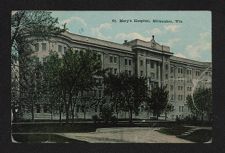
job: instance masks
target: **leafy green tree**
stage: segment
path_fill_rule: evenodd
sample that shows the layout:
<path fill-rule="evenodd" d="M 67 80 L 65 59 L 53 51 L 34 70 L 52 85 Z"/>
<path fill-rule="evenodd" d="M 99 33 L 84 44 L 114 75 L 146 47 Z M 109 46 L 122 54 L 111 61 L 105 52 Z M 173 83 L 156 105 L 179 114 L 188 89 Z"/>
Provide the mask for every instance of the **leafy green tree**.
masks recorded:
<path fill-rule="evenodd" d="M 62 77 L 61 73 L 62 69 L 62 59 L 60 59 L 58 54 L 55 52 L 51 51 L 48 57 L 46 57 L 46 61 L 44 64 L 43 76 L 45 85 L 45 89 L 46 101 L 48 98 L 48 100 L 50 104 L 51 117 L 52 115 L 54 110 L 58 110 L 59 114 L 59 119 L 61 122 L 61 118 L 63 110 L 63 102 L 62 98 L 63 86 Z"/>
<path fill-rule="evenodd" d="M 112 100 L 116 106 L 117 109 L 119 105 L 119 109 L 122 110 L 129 111 L 129 122 L 132 122 L 132 115 L 133 113 L 138 114 L 140 104 L 144 102 L 146 97 L 147 97 L 147 88 L 146 79 L 144 78 L 139 78 L 136 76 L 130 76 L 124 73 L 120 73 L 119 75 L 115 75 L 109 74 L 109 76 L 105 78 L 105 94 L 112 97 L 111 98 Z"/>
<path fill-rule="evenodd" d="M 157 119 L 158 119 L 158 118 L 163 111 L 165 111 L 166 107 L 168 103 L 168 91 L 166 90 L 166 86 L 159 86 L 161 87 L 156 87 L 151 90 L 151 92 L 150 96 L 147 101 L 147 104 L 151 111 L 153 111 L 153 115 L 156 115 Z"/>
<path fill-rule="evenodd" d="M 211 88 L 197 88 L 194 92 L 192 97 L 191 95 L 187 96 L 187 102 L 188 106 L 192 113 L 193 114 L 196 116 L 201 116 L 201 120 L 202 122 L 205 115 L 207 116 L 209 121 L 211 120 L 212 108 L 212 93 Z"/>
<path fill-rule="evenodd" d="M 74 119 L 74 115 L 75 107 L 78 101 L 79 100 L 80 100 L 86 103 L 86 101 L 80 99 L 80 98 L 79 94 L 92 90 L 96 85 L 95 77 L 104 75 L 104 71 L 101 66 L 101 62 L 97 55 L 97 53 L 93 51 L 89 50 L 83 50 L 79 52 L 71 49 L 69 49 L 62 57 L 60 60 L 57 56 L 56 59 L 56 63 L 58 64 L 50 64 L 50 65 L 49 69 L 53 70 L 48 72 L 50 77 L 48 78 L 49 82 L 54 84 L 56 84 L 51 87 L 54 88 L 58 86 L 61 91 L 62 99 L 63 100 L 66 114 L 66 123 L 67 121 L 68 123 L 70 114 L 72 115 L 72 119 Z M 47 63 L 52 61 L 48 60 L 47 59 Z M 49 59 L 53 58 L 53 57 L 49 57 Z M 53 55 L 51 56 L 55 56 L 57 55 Z"/>
<path fill-rule="evenodd" d="M 30 111 L 31 109 L 32 115 L 32 120 L 34 120 L 34 107 L 35 103 L 38 99 L 39 95 L 41 92 L 37 93 L 37 89 L 41 89 L 36 85 L 40 85 L 37 80 L 36 76 L 39 72 L 40 64 L 37 64 L 37 58 L 33 57 L 34 53 L 33 47 L 34 43 L 40 40 L 47 39 L 53 35 L 57 35 L 64 31 L 65 31 L 65 25 L 63 29 L 58 26 L 58 19 L 51 17 L 51 12 L 43 11 L 14 11 L 11 17 L 11 60 L 12 74 L 18 77 L 12 77 L 13 85 L 17 85 L 14 87 L 12 86 L 12 90 L 18 90 L 18 97 L 13 96 L 11 100 L 18 103 L 12 105 L 16 106 L 20 108 L 24 106 L 27 107 L 31 106 Z M 13 112 L 15 112 L 13 109 L 16 109 L 13 106 L 12 108 Z M 37 79 L 41 80 L 41 77 Z M 18 99 L 12 99 L 16 97 Z"/>
<path fill-rule="evenodd" d="M 102 108 L 100 112 L 100 118 L 103 119 L 106 124 L 109 122 L 107 121 L 110 121 L 112 117 L 113 114 L 112 105 L 108 104 L 110 103 L 106 103 L 102 105 Z"/>

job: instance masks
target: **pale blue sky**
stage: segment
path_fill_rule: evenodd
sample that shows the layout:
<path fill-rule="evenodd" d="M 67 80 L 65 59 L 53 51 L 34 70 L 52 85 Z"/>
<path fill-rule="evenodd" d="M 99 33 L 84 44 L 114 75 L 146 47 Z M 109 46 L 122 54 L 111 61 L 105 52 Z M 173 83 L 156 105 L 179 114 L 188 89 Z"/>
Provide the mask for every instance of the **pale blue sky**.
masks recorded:
<path fill-rule="evenodd" d="M 70 32 L 86 36 L 112 41 L 112 42 L 123 43 L 124 40 L 141 39 L 147 41 L 151 40 L 152 35 L 155 35 L 155 40 L 160 44 L 166 45 L 170 46 L 172 52 L 177 56 L 184 57 L 196 60 L 205 61 L 211 61 L 211 11 L 53 11 L 52 15 L 55 17 L 58 17 L 60 23 L 67 23 L 67 26 Z M 131 20 L 138 19 L 142 19 L 149 20 L 152 22 L 138 23 L 131 22 L 127 23 L 123 23 L 119 22 L 120 19 Z M 153 23 L 152 21 L 153 19 L 160 20 L 172 20 L 174 23 Z M 175 20 L 181 20 L 183 23 L 175 23 Z M 117 20 L 117 22 L 112 22 L 113 18 Z"/>

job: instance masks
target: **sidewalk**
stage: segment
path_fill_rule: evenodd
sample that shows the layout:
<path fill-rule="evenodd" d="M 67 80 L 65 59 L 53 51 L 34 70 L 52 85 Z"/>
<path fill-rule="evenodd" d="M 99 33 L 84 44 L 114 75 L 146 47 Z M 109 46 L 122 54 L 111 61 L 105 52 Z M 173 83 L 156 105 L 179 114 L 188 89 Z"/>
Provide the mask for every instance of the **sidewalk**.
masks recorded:
<path fill-rule="evenodd" d="M 92 143 L 192 143 L 192 142 L 179 138 L 175 137 L 177 136 L 167 135 L 154 131 L 158 129 L 158 128 L 100 128 L 95 131 L 97 132 L 79 133 L 59 133 L 58 135 L 82 141 L 86 141 Z"/>

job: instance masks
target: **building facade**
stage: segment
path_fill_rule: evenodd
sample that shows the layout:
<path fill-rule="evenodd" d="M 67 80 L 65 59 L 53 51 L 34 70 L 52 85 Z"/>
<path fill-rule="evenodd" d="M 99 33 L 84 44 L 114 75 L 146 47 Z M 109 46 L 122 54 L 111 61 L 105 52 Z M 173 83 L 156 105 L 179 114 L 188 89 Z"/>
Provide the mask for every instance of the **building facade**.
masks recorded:
<path fill-rule="evenodd" d="M 130 75 L 144 76 L 149 79 L 149 89 L 154 88 L 152 87 L 162 85 L 167 86 L 167 90 L 169 91 L 169 101 L 173 106 L 173 111 L 168 114 L 169 119 L 174 120 L 178 117 L 181 118 L 190 115 L 186 102 L 187 95 L 193 94 L 194 89 L 201 85 L 204 86 L 211 87 L 211 80 L 212 72 L 211 63 L 192 60 L 173 56 L 169 46 L 160 45 L 155 40 L 153 35 L 151 40 L 147 42 L 142 40 L 137 39 L 130 41 L 125 40 L 123 44 L 116 43 L 84 36 L 79 35 L 68 32 L 66 32 L 61 35 L 52 38 L 48 40 L 37 42 L 34 46 L 35 54 L 39 59 L 40 61 L 44 61 L 46 56 L 49 55 L 50 50 L 57 51 L 61 57 L 66 52 L 68 48 L 79 50 L 87 49 L 96 51 L 101 59 L 103 68 L 109 68 L 111 73 L 116 74 L 124 72 Z M 36 118 L 40 117 L 48 114 L 43 105 L 36 105 Z M 104 96 L 103 88 L 101 85 L 93 90 L 91 94 L 100 98 Z M 134 117 L 145 119 L 149 118 L 151 114 L 148 114 L 143 108 L 138 116 Z M 87 109 L 86 118 L 90 118 L 94 113 L 98 113 L 98 108 L 92 109 L 88 110 Z M 79 111 L 79 106 L 76 107 L 77 118 L 81 118 L 84 116 Z M 124 117 L 128 116 L 125 112 L 121 112 L 119 117 Z M 99 83 L 103 81 L 102 78 L 98 78 Z"/>

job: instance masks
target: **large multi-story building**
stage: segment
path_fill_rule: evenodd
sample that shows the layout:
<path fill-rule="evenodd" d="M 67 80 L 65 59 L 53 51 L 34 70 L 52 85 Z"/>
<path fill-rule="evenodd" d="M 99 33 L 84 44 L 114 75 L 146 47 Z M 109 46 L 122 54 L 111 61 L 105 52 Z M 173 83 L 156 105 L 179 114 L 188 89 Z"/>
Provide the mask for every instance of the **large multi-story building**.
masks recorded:
<path fill-rule="evenodd" d="M 173 56 L 169 46 L 161 45 L 155 41 L 154 36 L 152 36 L 152 40 L 146 41 L 137 39 L 130 41 L 125 40 L 123 44 L 120 44 L 112 42 L 74 34 L 69 32 L 66 32 L 61 35 L 55 36 L 48 40 L 37 42 L 34 46 L 35 53 L 40 60 L 44 60 L 51 50 L 56 51 L 61 55 L 69 48 L 77 50 L 87 49 L 96 51 L 101 59 L 103 68 L 109 68 L 111 73 L 116 74 L 124 72 L 130 75 L 144 76 L 149 78 L 149 87 L 150 89 L 155 86 L 165 85 L 169 91 L 169 101 L 173 106 L 173 111 L 168 114 L 168 118 L 173 119 L 177 117 L 182 118 L 190 114 L 186 102 L 186 97 L 193 93 L 194 88 L 200 85 L 211 86 L 211 78 L 212 72 L 211 63 L 207 62 L 202 62 Z M 103 88 L 100 87 L 93 90 L 91 93 L 98 97 L 103 97 Z M 43 106 L 37 105 L 36 117 L 47 112 Z M 138 118 L 149 118 L 149 114 L 143 109 L 137 117 Z M 86 116 L 87 118 L 99 111 L 95 110 L 87 111 Z M 79 106 L 77 106 L 77 117 L 81 117 L 83 115 L 79 113 Z M 126 117 L 126 113 L 121 112 L 119 117 Z M 99 79 L 100 83 L 102 81 L 100 77 Z"/>

